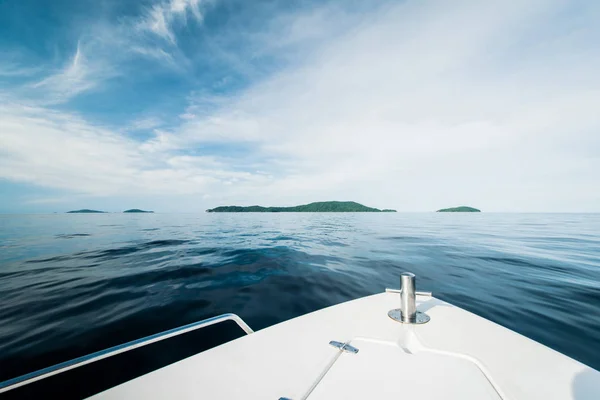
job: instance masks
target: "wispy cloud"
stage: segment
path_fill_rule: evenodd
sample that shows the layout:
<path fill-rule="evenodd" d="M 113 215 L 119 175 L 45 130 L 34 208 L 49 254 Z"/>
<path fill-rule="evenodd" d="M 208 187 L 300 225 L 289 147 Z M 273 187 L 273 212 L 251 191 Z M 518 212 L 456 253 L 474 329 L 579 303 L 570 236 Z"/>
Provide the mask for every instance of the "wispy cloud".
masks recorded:
<path fill-rule="evenodd" d="M 178 73 L 184 73 L 190 62 L 177 47 L 174 29 L 185 25 L 191 19 L 198 23 L 202 23 L 202 8 L 211 1 L 189 0 L 171 0 L 159 2 L 143 10 L 139 15 L 123 18 L 116 22 L 100 21 L 81 28 L 81 36 L 72 54 L 57 68 L 51 65 L 33 68 L 17 62 L 4 62 L 0 64 L 0 77 L 39 75 L 44 70 L 50 72 L 38 80 L 31 83 L 18 90 L 23 96 L 40 104 L 55 104 L 67 102 L 83 93 L 97 90 L 108 80 L 124 75 L 135 59 L 147 59 Z"/>
<path fill-rule="evenodd" d="M 208 84 L 186 86 L 178 97 L 188 99 L 186 106 L 170 110 L 170 120 L 146 111 L 122 126 L 92 122 L 83 115 L 46 106 L 24 106 L 21 98 L 0 104 L 0 177 L 92 196 L 159 196 L 165 193 L 204 202 L 292 204 L 319 199 L 350 199 L 381 207 L 392 207 L 404 210 L 431 210 L 450 205 L 469 204 L 488 210 L 508 211 L 598 210 L 600 170 L 597 106 L 600 101 L 600 58 L 596 49 L 598 7 L 590 3 L 564 21 L 564 3 L 541 1 L 496 4 L 464 2 L 381 2 L 374 9 L 346 10 L 327 4 L 298 12 L 289 12 L 275 21 L 236 32 L 247 46 L 237 52 L 228 47 L 215 54 L 232 53 L 231 63 L 272 52 L 283 61 L 264 68 L 264 73 L 231 92 Z M 65 68 L 37 83 L 36 89 L 69 97 L 95 88 L 104 78 L 95 67 L 109 59 L 112 65 L 123 65 L 133 53 L 164 65 L 179 64 L 179 29 L 189 18 L 201 22 L 205 3 L 197 1 L 160 2 L 118 27 L 112 25 L 93 42 L 83 41 Z M 151 139 L 134 139 L 123 132 L 152 130 Z M 106 56 L 114 37 L 121 55 Z M 210 49 L 234 41 L 233 36 L 211 44 Z M 127 28 L 128 36 L 115 34 Z"/>
<path fill-rule="evenodd" d="M 131 130 L 147 130 L 151 129 L 156 128 L 164 124 L 164 122 L 159 118 L 155 116 L 151 116 L 133 120 L 128 129 Z"/>
<path fill-rule="evenodd" d="M 43 103 L 60 103 L 94 88 L 103 80 L 116 75 L 116 73 L 109 65 L 103 64 L 92 64 L 87 60 L 82 48 L 81 42 L 79 42 L 75 52 L 71 59 L 63 68 L 39 81 L 30 85 L 34 92 L 32 97 L 40 99 Z"/>
<path fill-rule="evenodd" d="M 67 203 L 73 201 L 73 196 L 64 196 L 60 197 L 39 197 L 33 198 L 26 200 L 25 201 L 26 204 L 54 204 Z"/>
<path fill-rule="evenodd" d="M 38 67 L 25 67 L 15 62 L 6 62 L 0 61 L 0 77 L 28 77 L 40 73 L 41 69 Z"/>
<path fill-rule="evenodd" d="M 199 0 L 169 0 L 153 5 L 146 11 L 145 16 L 141 18 L 135 27 L 142 32 L 149 32 L 162 38 L 174 45 L 176 44 L 176 37 L 173 31 L 173 23 L 179 23 L 184 24 L 190 16 L 197 21 L 202 21 L 201 5 L 208 2 Z"/>
<path fill-rule="evenodd" d="M 271 168 L 279 178 L 269 188 L 270 197 L 286 202 L 326 197 L 357 198 L 376 204 L 383 198 L 394 198 L 402 209 L 435 209 L 440 201 L 451 204 L 478 203 L 497 210 L 520 209 L 566 209 L 570 203 L 592 207 L 599 195 L 597 189 L 580 185 L 600 168 L 598 159 L 569 147 L 575 135 L 598 150 L 600 145 L 594 132 L 598 127 L 594 109 L 600 98 L 600 83 L 593 71 L 600 63 L 592 43 L 586 39 L 596 30 L 591 21 L 582 28 L 558 32 L 554 24 L 562 8 L 553 4 L 508 4 L 503 7 L 484 5 L 424 7 L 411 3 L 383 8 L 379 14 L 369 14 L 369 22 L 312 48 L 309 58 L 230 99 L 208 115 L 188 119 L 168 143 L 171 150 L 176 142 L 183 148 L 209 142 L 232 143 L 253 142 L 257 158 L 271 161 Z M 513 45 L 533 34 L 541 39 L 524 47 Z M 576 77 L 567 81 L 555 77 Z M 557 196 L 559 185 L 564 193 Z"/>
<path fill-rule="evenodd" d="M 170 65 L 177 66 L 173 55 L 162 49 L 161 48 L 145 47 L 139 45 L 135 45 L 130 47 L 130 51 L 149 58 L 152 58 Z"/>
<path fill-rule="evenodd" d="M 211 156 L 180 156 L 163 151 L 157 153 L 147 146 L 103 127 L 90 124 L 75 115 L 37 107 L 26 107 L 16 104 L 5 104 L 0 107 L 0 140 L 3 145 L 0 151 L 0 176 L 7 179 L 35 184 L 44 187 L 64 189 L 76 193 L 95 196 L 170 194 L 175 195 L 201 193 L 216 189 L 218 185 L 235 179 L 241 182 L 263 179 L 244 172 L 233 171 Z"/>

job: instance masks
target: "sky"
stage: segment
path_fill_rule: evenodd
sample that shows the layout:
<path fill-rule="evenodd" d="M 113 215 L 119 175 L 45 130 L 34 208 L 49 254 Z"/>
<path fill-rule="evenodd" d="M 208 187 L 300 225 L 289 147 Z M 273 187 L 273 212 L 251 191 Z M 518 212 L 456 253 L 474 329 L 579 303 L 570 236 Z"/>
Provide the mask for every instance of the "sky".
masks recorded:
<path fill-rule="evenodd" d="M 288 206 L 326 200 L 350 200 L 374 207 L 411 211 L 432 211 L 444 207 L 467 205 L 494 212 L 600 212 L 600 7 L 600 1 L 469 1 L 191 0 L 0 0 L 0 213 L 44 213 L 89 208 L 111 211 L 139 208 L 165 212 L 197 212 L 220 205 Z"/>

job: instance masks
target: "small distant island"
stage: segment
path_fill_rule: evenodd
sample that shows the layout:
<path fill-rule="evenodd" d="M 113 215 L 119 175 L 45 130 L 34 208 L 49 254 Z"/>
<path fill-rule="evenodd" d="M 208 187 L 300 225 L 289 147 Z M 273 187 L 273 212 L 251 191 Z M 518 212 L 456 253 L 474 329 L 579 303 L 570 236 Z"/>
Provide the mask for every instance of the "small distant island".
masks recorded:
<path fill-rule="evenodd" d="M 437 212 L 481 212 L 481 210 L 472 207 L 464 206 L 458 206 L 460 207 L 447 208 L 438 210 Z"/>
<path fill-rule="evenodd" d="M 154 211 L 149 211 L 138 209 L 131 209 L 123 211 L 123 213 L 154 213 Z"/>
<path fill-rule="evenodd" d="M 269 207 L 257 206 L 259 205 L 245 207 L 241 206 L 221 206 L 211 209 L 206 210 L 206 212 L 291 212 L 396 212 L 395 210 L 387 209 L 380 210 L 380 209 L 368 207 L 358 203 L 350 201 L 329 201 L 325 202 L 314 202 L 309 204 L 290 207 Z"/>

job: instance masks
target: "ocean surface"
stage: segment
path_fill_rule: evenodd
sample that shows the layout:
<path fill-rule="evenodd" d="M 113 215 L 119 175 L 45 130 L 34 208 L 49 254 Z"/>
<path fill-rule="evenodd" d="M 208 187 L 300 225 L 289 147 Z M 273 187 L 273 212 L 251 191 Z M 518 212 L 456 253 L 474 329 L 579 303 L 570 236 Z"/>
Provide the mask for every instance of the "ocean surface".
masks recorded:
<path fill-rule="evenodd" d="M 417 274 L 417 290 L 431 290 L 434 295 L 518 332 L 599 370 L 600 366 L 600 214 L 386 213 L 362 213 L 203 214 L 90 214 L 0 215 L 0 381 L 34 370 L 124 342 L 226 312 L 236 313 L 257 330 L 328 306 L 399 286 L 399 274 L 405 270 Z M 189 341 L 151 352 L 187 356 L 201 350 L 196 341 Z M 209 341 L 218 340 L 214 331 Z"/>

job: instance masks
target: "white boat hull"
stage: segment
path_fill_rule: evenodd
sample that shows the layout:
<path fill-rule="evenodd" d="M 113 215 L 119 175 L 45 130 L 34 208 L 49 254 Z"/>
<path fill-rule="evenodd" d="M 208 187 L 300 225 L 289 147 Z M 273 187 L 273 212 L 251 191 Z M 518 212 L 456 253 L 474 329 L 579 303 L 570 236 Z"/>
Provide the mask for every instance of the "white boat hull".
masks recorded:
<path fill-rule="evenodd" d="M 94 396 L 98 399 L 144 398 L 149 399 L 239 399 L 358 399 L 373 398 L 438 399 L 547 399 L 600 400 L 600 373 L 566 356 L 501 326 L 433 297 L 417 296 L 417 308 L 431 317 L 430 322 L 421 325 L 403 324 L 388 318 L 388 311 L 399 307 L 399 294 L 383 293 L 332 306 L 273 326 L 186 359 L 130 381 Z M 358 349 L 357 353 L 344 351 L 329 345 L 330 340 L 346 343 Z"/>

